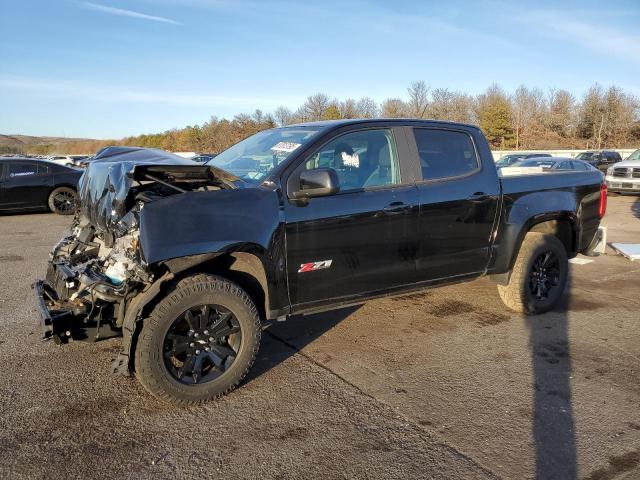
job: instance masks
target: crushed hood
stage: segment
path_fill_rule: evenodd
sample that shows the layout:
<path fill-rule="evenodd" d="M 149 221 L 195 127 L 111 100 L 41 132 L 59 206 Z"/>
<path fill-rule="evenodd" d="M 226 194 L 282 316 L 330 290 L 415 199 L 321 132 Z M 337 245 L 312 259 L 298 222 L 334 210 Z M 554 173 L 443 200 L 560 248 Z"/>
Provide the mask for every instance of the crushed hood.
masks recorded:
<path fill-rule="evenodd" d="M 109 147 L 109 151 L 103 153 L 90 163 L 80 179 L 78 187 L 80 205 L 79 216 L 81 224 L 90 224 L 98 231 L 110 231 L 132 206 L 133 202 L 129 197 L 129 193 L 135 181 L 152 181 L 149 176 L 168 183 L 174 182 L 205 181 L 223 188 L 236 188 L 241 181 L 238 177 L 215 167 L 200 164 L 162 150 L 132 147 Z"/>

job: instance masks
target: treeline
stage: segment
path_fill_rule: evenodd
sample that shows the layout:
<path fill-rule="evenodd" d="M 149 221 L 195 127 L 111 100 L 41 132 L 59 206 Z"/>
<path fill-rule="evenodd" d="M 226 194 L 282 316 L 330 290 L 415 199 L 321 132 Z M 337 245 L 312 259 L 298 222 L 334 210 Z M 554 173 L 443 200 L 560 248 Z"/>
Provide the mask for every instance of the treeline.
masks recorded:
<path fill-rule="evenodd" d="M 309 121 L 349 118 L 372 118 L 376 117 L 399 118 L 424 118 L 471 123 L 479 125 L 494 149 L 549 149 L 568 148 L 589 149 L 639 147 L 640 141 L 640 103 L 637 97 L 614 86 L 604 88 L 595 83 L 579 100 L 567 90 L 551 89 L 545 92 L 537 88 L 520 87 L 510 94 L 495 84 L 481 94 L 474 96 L 444 88 L 431 88 L 423 81 L 416 81 L 409 86 L 404 98 L 388 98 L 379 104 L 371 98 L 338 100 L 320 92 L 311 96 L 295 111 L 282 106 L 270 114 L 257 110 L 252 114 L 238 114 L 231 120 L 214 117 L 202 125 L 170 130 L 163 133 L 135 136 L 116 141 L 95 141 L 64 144 L 65 153 L 86 153 L 95 151 L 103 146 L 113 144 L 161 148 L 173 151 L 218 152 L 263 129 Z M 50 150 L 56 146 L 43 146 Z"/>

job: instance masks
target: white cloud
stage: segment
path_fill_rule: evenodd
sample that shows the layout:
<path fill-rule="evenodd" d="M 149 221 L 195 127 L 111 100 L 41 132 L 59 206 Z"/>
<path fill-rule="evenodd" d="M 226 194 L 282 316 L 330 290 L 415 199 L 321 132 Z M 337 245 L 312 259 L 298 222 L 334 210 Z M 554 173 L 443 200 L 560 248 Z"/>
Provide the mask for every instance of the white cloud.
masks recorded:
<path fill-rule="evenodd" d="M 31 91 L 48 96 L 71 98 L 78 100 L 97 102 L 126 103 L 165 105 L 188 107 L 227 108 L 255 108 L 270 109 L 282 104 L 300 102 L 299 98 L 242 97 L 207 94 L 191 94 L 176 92 L 137 90 L 124 87 L 92 85 L 85 85 L 77 83 L 55 81 L 12 76 L 0 76 L 0 87 L 13 90 Z"/>
<path fill-rule="evenodd" d="M 594 52 L 620 58 L 629 62 L 640 63 L 640 35 L 627 34 L 613 28 L 609 25 L 590 23 L 573 18 L 574 15 L 561 12 L 542 11 L 529 13 L 515 18 L 518 22 L 534 26 L 537 34 L 550 34 L 555 38 L 576 44 Z"/>
<path fill-rule="evenodd" d="M 112 7 L 90 2 L 81 2 L 81 5 L 88 8 L 110 14 L 135 18 L 152 21 L 177 25 L 182 25 L 181 23 L 172 19 L 164 17 L 151 15 L 126 9 Z"/>

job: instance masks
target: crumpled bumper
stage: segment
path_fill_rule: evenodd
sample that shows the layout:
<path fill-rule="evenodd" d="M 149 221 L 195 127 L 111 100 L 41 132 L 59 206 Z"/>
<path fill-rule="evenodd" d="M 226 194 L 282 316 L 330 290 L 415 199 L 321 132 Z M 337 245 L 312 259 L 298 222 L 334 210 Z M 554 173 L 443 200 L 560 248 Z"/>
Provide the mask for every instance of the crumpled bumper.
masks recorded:
<path fill-rule="evenodd" d="M 74 325 L 77 321 L 72 310 L 56 309 L 51 307 L 55 302 L 55 293 L 51 287 L 42 280 L 37 280 L 33 286 L 35 297 L 35 304 L 39 314 L 42 336 L 43 340 L 53 339 L 57 344 L 66 343 L 71 336 Z"/>

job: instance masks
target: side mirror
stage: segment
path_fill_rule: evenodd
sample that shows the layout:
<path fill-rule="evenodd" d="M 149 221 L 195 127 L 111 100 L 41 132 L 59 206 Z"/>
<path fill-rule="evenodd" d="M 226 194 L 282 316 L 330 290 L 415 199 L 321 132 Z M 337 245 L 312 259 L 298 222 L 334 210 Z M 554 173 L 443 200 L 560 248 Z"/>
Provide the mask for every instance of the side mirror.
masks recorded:
<path fill-rule="evenodd" d="M 330 168 L 321 168 L 312 170 L 305 170 L 300 173 L 299 182 L 299 190 L 292 193 L 290 197 L 297 199 L 317 197 L 333 195 L 339 191 L 339 182 L 336 171 Z"/>

